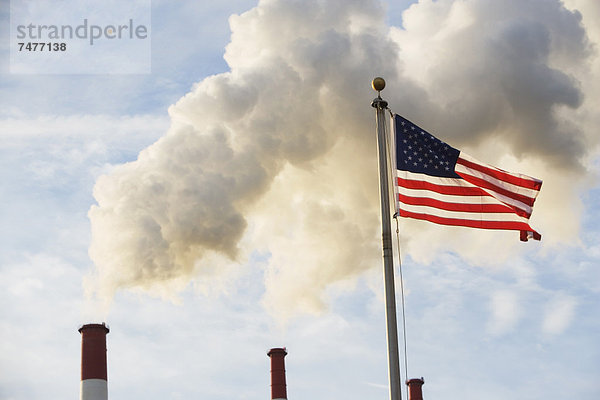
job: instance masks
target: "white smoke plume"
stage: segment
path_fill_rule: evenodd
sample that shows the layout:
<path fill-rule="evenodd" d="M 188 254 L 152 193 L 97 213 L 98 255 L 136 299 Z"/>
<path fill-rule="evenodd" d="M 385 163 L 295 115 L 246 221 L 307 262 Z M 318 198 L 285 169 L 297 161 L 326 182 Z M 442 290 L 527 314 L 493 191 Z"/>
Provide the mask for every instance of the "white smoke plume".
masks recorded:
<path fill-rule="evenodd" d="M 539 177 L 545 181 L 532 221 L 548 244 L 573 241 L 578 229 L 578 187 L 585 181 L 587 164 L 597 144 L 589 127 L 594 118 L 586 99 L 588 81 L 598 74 L 588 66 L 599 64 L 589 40 L 598 38 L 586 35 L 588 20 L 556 0 L 510 0 L 420 1 L 403 14 L 403 26 L 386 27 L 384 6 L 376 0 L 263 0 L 252 10 L 230 19 L 232 34 L 225 56 L 231 71 L 206 78 L 168 110 L 173 124 L 163 138 L 141 152 L 137 160 L 117 167 L 98 181 L 93 192 L 98 204 L 89 211 L 92 229 L 91 257 L 97 267 L 94 285 L 98 295 L 109 297 L 119 288 L 138 288 L 168 297 L 198 277 L 214 279 L 245 263 L 252 254 L 267 254 L 265 306 L 274 313 L 320 311 L 324 308 L 323 290 L 333 282 L 343 282 L 381 264 L 375 127 L 370 80 L 383 75 L 389 84 L 383 94 L 393 109 L 466 152 L 497 166 Z M 496 262 L 506 250 L 521 246 L 515 232 L 489 234 L 403 221 L 405 245 L 410 255 L 424 262 L 437 251 L 453 250 L 475 263 Z M 573 0 L 570 7 L 586 5 L 593 3 Z"/>

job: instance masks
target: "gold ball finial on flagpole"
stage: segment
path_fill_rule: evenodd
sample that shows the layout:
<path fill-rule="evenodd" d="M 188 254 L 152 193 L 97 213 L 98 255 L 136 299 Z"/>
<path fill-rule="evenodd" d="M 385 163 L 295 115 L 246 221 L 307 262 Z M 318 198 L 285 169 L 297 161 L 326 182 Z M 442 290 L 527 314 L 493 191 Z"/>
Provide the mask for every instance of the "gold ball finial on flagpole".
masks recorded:
<path fill-rule="evenodd" d="M 372 101 L 372 107 L 377 108 L 386 109 L 388 104 L 386 101 L 381 98 L 381 94 L 380 92 L 384 89 L 386 84 L 384 79 L 380 77 L 377 77 L 373 79 L 372 84 L 372 88 L 376 91 L 378 92 L 378 97 Z"/>
<path fill-rule="evenodd" d="M 379 92 L 383 90 L 384 89 L 386 84 L 384 79 L 380 77 L 377 77 L 373 79 L 372 83 L 372 87 L 375 91 Z"/>

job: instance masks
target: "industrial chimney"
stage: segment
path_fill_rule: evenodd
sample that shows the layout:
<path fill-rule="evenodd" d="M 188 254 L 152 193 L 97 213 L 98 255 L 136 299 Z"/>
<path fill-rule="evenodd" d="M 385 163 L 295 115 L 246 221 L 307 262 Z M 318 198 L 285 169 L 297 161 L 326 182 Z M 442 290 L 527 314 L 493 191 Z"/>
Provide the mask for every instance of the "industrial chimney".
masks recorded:
<path fill-rule="evenodd" d="M 285 365 L 284 358 L 287 354 L 286 348 L 272 348 L 267 354 L 271 360 L 271 400 L 287 400 Z"/>
<path fill-rule="evenodd" d="M 409 389 L 409 393 L 408 398 L 410 400 L 423 400 L 422 389 L 422 385 L 424 384 L 424 380 L 421 376 L 420 380 L 419 378 L 414 378 L 406 381 L 406 383 Z"/>
<path fill-rule="evenodd" d="M 78 331 L 81 333 L 82 341 L 81 364 L 81 375 L 80 400 L 108 400 L 107 387 L 107 365 L 106 342 L 106 336 L 109 331 L 108 326 L 104 323 L 100 324 L 87 324 L 80 327 Z"/>

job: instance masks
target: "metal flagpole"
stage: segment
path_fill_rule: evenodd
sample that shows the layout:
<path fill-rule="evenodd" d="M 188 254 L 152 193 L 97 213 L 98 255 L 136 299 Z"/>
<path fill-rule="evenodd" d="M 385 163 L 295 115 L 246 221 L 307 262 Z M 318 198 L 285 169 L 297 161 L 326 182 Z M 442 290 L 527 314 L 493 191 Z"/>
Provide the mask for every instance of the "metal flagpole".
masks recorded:
<path fill-rule="evenodd" d="M 378 92 L 378 97 L 373 100 L 372 105 L 376 110 L 377 133 L 378 143 L 381 209 L 383 252 L 384 276 L 384 287 L 386 307 L 387 340 L 388 348 L 388 369 L 390 385 L 390 400 L 401 400 L 401 392 L 397 325 L 396 312 L 396 301 L 394 281 L 391 223 L 388 182 L 387 150 L 387 141 L 385 125 L 385 113 L 388 103 L 380 97 L 380 91 L 384 89 L 385 83 L 384 78 L 376 77 L 372 83 L 372 88 Z"/>

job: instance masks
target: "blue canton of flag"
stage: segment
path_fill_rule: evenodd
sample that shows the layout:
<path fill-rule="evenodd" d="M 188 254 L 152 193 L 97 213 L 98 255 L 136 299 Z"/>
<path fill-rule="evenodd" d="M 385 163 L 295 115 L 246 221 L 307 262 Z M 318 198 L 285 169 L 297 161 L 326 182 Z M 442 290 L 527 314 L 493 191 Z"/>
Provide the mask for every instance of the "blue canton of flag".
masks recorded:
<path fill-rule="evenodd" d="M 398 169 L 435 176 L 461 179 L 454 171 L 454 166 L 458 158 L 460 151 L 441 141 L 404 118 L 397 116 L 397 125 L 396 129 L 400 134 L 397 139 L 396 146 L 398 161 Z"/>

